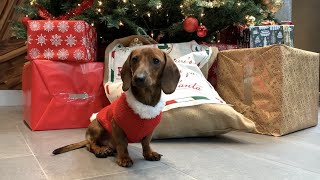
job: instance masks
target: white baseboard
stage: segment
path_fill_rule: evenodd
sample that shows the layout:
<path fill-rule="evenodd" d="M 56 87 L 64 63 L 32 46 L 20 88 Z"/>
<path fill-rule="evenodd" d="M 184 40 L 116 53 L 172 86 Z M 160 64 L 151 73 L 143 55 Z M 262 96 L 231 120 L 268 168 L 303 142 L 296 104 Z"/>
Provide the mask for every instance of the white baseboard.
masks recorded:
<path fill-rule="evenodd" d="M 23 105 L 22 90 L 0 90 L 0 106 L 19 106 Z"/>

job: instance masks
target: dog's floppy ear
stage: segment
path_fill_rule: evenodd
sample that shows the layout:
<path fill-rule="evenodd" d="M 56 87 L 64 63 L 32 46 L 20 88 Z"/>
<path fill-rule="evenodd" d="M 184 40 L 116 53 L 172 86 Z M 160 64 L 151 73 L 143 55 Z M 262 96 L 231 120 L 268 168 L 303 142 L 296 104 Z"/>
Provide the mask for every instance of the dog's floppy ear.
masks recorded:
<path fill-rule="evenodd" d="M 123 82 L 123 83 L 122 87 L 123 91 L 127 91 L 130 88 L 131 84 L 132 74 L 130 64 L 130 62 L 132 52 L 128 57 L 123 66 L 121 70 L 121 78 Z"/>
<path fill-rule="evenodd" d="M 165 53 L 164 52 L 165 62 L 165 66 L 162 73 L 161 82 L 161 87 L 164 93 L 166 94 L 170 94 L 174 92 L 179 81 L 180 77 L 180 73 L 178 68 L 170 56 Z"/>

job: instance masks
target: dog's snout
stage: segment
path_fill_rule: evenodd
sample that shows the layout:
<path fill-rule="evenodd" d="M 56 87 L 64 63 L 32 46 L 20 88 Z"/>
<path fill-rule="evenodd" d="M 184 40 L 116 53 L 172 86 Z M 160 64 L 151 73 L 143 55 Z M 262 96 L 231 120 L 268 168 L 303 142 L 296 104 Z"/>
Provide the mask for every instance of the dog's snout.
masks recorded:
<path fill-rule="evenodd" d="M 139 74 L 135 76 L 134 80 L 138 85 L 142 85 L 145 81 L 146 77 L 144 74 Z"/>

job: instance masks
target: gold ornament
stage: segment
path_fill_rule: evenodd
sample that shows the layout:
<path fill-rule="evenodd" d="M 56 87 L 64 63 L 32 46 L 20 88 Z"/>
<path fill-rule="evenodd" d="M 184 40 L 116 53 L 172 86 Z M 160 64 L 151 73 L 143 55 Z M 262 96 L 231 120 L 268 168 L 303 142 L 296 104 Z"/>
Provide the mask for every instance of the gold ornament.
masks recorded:
<path fill-rule="evenodd" d="M 283 6 L 283 0 L 261 0 L 261 4 L 265 5 L 270 12 L 274 14 L 275 13 L 279 11 Z"/>
<path fill-rule="evenodd" d="M 275 13 L 279 11 L 283 6 L 283 0 L 273 0 L 273 5 L 269 10 L 273 13 Z"/>
<path fill-rule="evenodd" d="M 254 26 L 256 24 L 255 20 L 257 19 L 253 16 L 246 15 L 245 17 L 247 21 L 246 24 L 249 26 Z"/>
<path fill-rule="evenodd" d="M 260 2 L 262 3 L 260 4 L 267 5 L 271 3 L 271 0 L 263 0 Z"/>

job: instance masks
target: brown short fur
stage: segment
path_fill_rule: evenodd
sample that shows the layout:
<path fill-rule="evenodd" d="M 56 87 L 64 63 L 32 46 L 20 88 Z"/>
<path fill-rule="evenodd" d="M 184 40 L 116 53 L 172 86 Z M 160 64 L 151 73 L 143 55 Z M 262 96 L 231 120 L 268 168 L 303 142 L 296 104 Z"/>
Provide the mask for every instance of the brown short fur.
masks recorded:
<path fill-rule="evenodd" d="M 122 90 L 126 91 L 130 88 L 137 101 L 147 105 L 154 106 L 159 102 L 161 95 L 161 89 L 164 93 L 169 94 L 174 92 L 178 83 L 180 76 L 179 70 L 171 58 L 167 54 L 156 48 L 143 48 L 139 49 L 133 50 L 124 64 L 121 73 L 123 84 Z M 86 146 L 89 151 L 95 154 L 96 157 L 103 158 L 109 156 L 116 155 L 116 161 L 120 166 L 129 167 L 133 165 L 133 161 L 130 157 L 127 149 L 128 141 L 125 134 L 113 119 L 111 122 L 112 124 L 112 132 L 111 134 L 103 128 L 97 120 L 93 120 L 89 125 L 86 134 L 86 140 L 59 148 L 53 151 L 53 154 L 59 154 Z M 155 161 L 160 160 L 161 155 L 151 149 L 150 144 L 152 137 L 152 133 L 143 138 L 141 142 L 143 150 L 143 155 L 146 160 Z"/>

